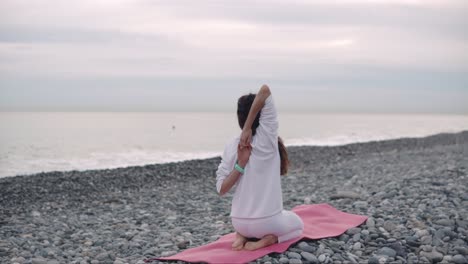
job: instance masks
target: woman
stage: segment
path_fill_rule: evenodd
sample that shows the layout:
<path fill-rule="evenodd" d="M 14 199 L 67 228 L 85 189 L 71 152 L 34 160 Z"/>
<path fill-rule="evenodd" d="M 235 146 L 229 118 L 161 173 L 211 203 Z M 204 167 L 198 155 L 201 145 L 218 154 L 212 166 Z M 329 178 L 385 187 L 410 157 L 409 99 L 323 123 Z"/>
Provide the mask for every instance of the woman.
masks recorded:
<path fill-rule="evenodd" d="M 268 86 L 263 85 L 257 95 L 253 94 L 245 95 L 239 98 L 237 112 L 239 125 L 242 130 L 241 135 L 233 139 L 226 145 L 221 162 L 216 173 L 217 177 L 216 187 L 219 194 L 223 195 L 235 186 L 235 190 L 230 214 L 233 226 L 236 231 L 236 238 L 232 245 L 233 250 L 254 250 L 274 244 L 299 237 L 303 230 L 303 222 L 295 213 L 283 210 L 282 192 L 280 175 L 286 174 L 289 163 L 285 147 L 278 135 L 278 123 L 277 114 L 272 95 Z M 257 238 L 259 241 L 248 241 L 249 238 Z"/>

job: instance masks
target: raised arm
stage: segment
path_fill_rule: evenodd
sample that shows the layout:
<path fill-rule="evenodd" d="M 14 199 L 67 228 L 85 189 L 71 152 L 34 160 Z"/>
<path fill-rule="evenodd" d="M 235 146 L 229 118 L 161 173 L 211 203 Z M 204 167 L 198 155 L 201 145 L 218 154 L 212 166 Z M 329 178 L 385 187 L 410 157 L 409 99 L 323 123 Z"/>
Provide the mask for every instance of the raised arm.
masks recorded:
<path fill-rule="evenodd" d="M 240 143 L 241 147 L 249 146 L 252 138 L 252 125 L 257 115 L 263 107 L 265 104 L 266 99 L 271 95 L 271 94 L 270 90 L 268 86 L 264 84 L 260 89 L 255 98 L 253 102 L 247 118 L 242 131 L 240 139 Z"/>
<path fill-rule="evenodd" d="M 233 169 L 230 173 L 228 177 L 224 179 L 219 190 L 219 193 L 221 196 L 228 192 L 235 184 L 239 179 L 242 175 L 237 169 Z M 240 143 L 238 146 L 237 153 L 238 151 L 237 158 L 237 164 L 244 170 L 249 159 L 251 152 L 251 148 L 252 147 L 248 146 L 242 149 L 240 149 Z"/>

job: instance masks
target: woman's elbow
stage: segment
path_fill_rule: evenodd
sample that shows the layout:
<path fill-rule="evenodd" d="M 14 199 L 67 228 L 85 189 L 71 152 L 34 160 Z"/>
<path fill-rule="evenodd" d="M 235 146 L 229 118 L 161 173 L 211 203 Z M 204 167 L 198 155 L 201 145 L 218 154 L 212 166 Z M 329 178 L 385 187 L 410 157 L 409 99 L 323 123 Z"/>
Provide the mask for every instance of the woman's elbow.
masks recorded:
<path fill-rule="evenodd" d="M 265 84 L 264 83 L 260 89 L 259 93 L 260 93 L 266 96 L 266 97 L 270 95 L 271 93 L 270 88 Z"/>

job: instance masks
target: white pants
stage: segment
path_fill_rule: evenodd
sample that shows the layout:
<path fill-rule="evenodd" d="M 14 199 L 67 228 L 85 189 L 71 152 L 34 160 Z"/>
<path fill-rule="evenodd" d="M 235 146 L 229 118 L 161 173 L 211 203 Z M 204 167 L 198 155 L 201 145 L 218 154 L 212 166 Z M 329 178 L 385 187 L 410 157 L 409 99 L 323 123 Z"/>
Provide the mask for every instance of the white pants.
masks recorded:
<path fill-rule="evenodd" d="M 294 212 L 283 210 L 283 211 L 273 216 L 262 218 L 231 218 L 234 229 L 243 236 L 249 238 L 256 238 L 260 239 L 267 235 L 274 235 L 278 237 L 278 243 L 297 238 L 301 235 L 304 227 L 302 220 Z"/>

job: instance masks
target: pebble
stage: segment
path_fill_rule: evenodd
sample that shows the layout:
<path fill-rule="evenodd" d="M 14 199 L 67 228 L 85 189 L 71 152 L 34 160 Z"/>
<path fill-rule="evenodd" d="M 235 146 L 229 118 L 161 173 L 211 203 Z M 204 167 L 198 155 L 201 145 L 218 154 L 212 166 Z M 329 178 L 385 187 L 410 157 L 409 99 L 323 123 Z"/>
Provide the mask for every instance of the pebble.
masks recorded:
<path fill-rule="evenodd" d="M 289 264 L 302 264 L 303 263 L 302 260 L 298 259 L 289 259 Z"/>
<path fill-rule="evenodd" d="M 431 245 L 432 243 L 432 236 L 428 235 L 421 237 L 420 242 L 421 240 L 421 244 L 426 245 Z"/>
<path fill-rule="evenodd" d="M 321 254 L 321 256 L 320 254 L 318 258 L 319 262 L 325 262 L 326 258 L 327 258 L 325 254 Z"/>
<path fill-rule="evenodd" d="M 353 203 L 353 206 L 357 208 L 366 209 L 368 206 L 368 202 L 366 201 L 357 201 Z"/>
<path fill-rule="evenodd" d="M 361 249 L 361 245 L 363 245 L 359 242 L 357 242 L 353 244 L 353 250 L 357 250 Z"/>
<path fill-rule="evenodd" d="M 458 254 L 452 257 L 452 262 L 456 263 L 457 264 L 466 264 L 468 263 L 467 259 L 462 255 Z"/>
<path fill-rule="evenodd" d="M 368 228 L 372 228 L 375 227 L 375 221 L 373 217 L 369 217 L 366 221 L 366 225 Z"/>
<path fill-rule="evenodd" d="M 440 262 L 443 258 L 443 254 L 434 250 L 430 252 L 421 251 L 420 254 L 421 257 L 425 257 L 427 259 L 431 262 L 435 262 L 433 263 Z"/>
<path fill-rule="evenodd" d="M 303 251 L 311 253 L 314 253 L 316 249 L 315 247 L 311 246 L 305 242 L 300 242 L 298 245 L 299 248 Z"/>
<path fill-rule="evenodd" d="M 338 191 L 337 193 L 330 196 L 330 199 L 334 200 L 335 199 L 349 198 L 352 199 L 359 199 L 360 197 L 361 196 L 357 193 L 350 191 Z"/>
<path fill-rule="evenodd" d="M 395 257 L 396 255 L 396 251 L 391 248 L 387 247 L 384 247 L 380 249 L 377 252 L 378 255 L 384 255 L 390 257 Z"/>
<path fill-rule="evenodd" d="M 32 258 L 31 261 L 32 264 L 47 264 L 47 260 L 45 259 L 36 258 Z"/>
<path fill-rule="evenodd" d="M 301 254 L 303 258 L 311 263 L 317 263 L 319 262 L 318 258 L 314 255 L 308 252 L 302 252 Z"/>
<path fill-rule="evenodd" d="M 347 234 L 349 235 L 353 235 L 359 233 L 360 233 L 361 229 L 362 228 L 355 227 L 353 228 L 351 228 L 346 231 Z"/>
<path fill-rule="evenodd" d="M 293 259 L 301 259 L 301 255 L 299 253 L 293 252 L 288 252 L 287 254 L 288 258 Z"/>
<path fill-rule="evenodd" d="M 454 250 L 461 254 L 462 255 L 468 255 L 468 247 L 454 247 Z"/>

